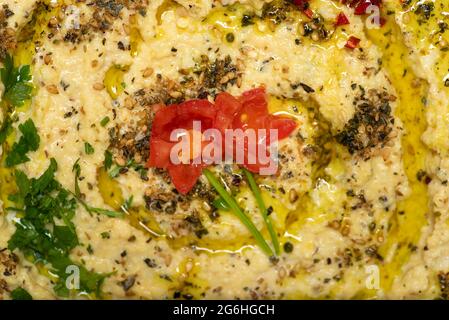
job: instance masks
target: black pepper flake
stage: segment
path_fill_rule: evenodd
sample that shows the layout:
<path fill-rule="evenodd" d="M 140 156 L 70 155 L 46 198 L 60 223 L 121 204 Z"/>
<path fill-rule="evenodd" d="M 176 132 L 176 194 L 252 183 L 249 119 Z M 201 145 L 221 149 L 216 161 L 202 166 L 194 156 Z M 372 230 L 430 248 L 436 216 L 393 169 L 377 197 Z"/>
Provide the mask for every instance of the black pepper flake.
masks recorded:
<path fill-rule="evenodd" d="M 300 83 L 300 85 L 306 93 L 314 93 L 315 91 L 314 89 L 307 85 L 303 83 Z"/>
<path fill-rule="evenodd" d="M 157 265 L 154 259 L 147 258 L 145 259 L 144 260 L 145 263 L 148 267 L 153 268 L 157 267 Z"/>
<path fill-rule="evenodd" d="M 126 292 L 127 291 L 133 287 L 135 283 L 136 277 L 135 275 L 127 277 L 125 280 L 124 280 L 120 282 L 121 286 L 122 286 L 124 291 Z"/>

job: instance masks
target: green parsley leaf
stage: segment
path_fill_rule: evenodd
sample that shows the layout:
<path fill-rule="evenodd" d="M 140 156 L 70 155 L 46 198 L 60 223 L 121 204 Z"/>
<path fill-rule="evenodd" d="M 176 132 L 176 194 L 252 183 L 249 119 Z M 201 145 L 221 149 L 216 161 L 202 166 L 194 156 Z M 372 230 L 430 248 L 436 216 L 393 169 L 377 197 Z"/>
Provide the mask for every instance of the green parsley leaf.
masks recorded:
<path fill-rule="evenodd" d="M 90 155 L 94 153 L 95 151 L 93 147 L 90 143 L 86 142 L 85 143 L 84 145 L 85 149 L 85 153 L 88 155 Z"/>
<path fill-rule="evenodd" d="M 108 171 L 109 176 L 112 178 L 116 178 L 122 171 L 122 169 L 134 169 L 142 178 L 146 176 L 148 171 L 149 170 L 142 165 L 137 163 L 136 163 L 134 159 L 131 159 L 123 166 L 116 164 L 113 168 Z"/>
<path fill-rule="evenodd" d="M 32 261 L 36 263 L 40 262 L 48 266 L 50 272 L 58 276 L 54 289 L 55 293 L 63 297 L 69 297 L 72 292 L 66 286 L 66 281 L 70 274 L 66 272 L 68 266 L 76 266 L 80 272 L 80 285 L 79 292 L 94 293 L 97 297 L 101 296 L 101 286 L 107 275 L 88 271 L 85 267 L 71 260 L 69 256 L 72 249 L 79 245 L 76 229 L 72 221 L 77 207 L 77 199 L 55 179 L 57 164 L 55 160 L 51 158 L 49 168 L 38 178 L 28 178 L 23 172 L 16 170 L 15 175 L 18 192 L 11 197 L 21 209 L 22 214 L 16 223 L 16 230 L 8 242 L 8 249 L 13 250 L 19 250 Z"/>
<path fill-rule="evenodd" d="M 101 126 L 104 127 L 109 123 L 110 119 L 107 115 L 106 117 L 103 118 L 100 123 Z"/>
<path fill-rule="evenodd" d="M 81 168 L 79 164 L 79 160 L 81 159 L 77 159 L 77 160 L 73 166 L 72 171 L 73 172 L 75 172 L 75 194 L 77 198 L 81 197 L 81 193 L 79 185 L 79 178 L 81 174 Z"/>
<path fill-rule="evenodd" d="M 10 117 L 8 115 L 4 120 L 0 128 L 0 144 L 3 144 L 6 140 L 9 135 L 12 131 L 12 121 Z"/>
<path fill-rule="evenodd" d="M 26 154 L 31 151 L 35 151 L 39 148 L 40 138 L 37 132 L 37 130 L 32 120 L 28 118 L 28 120 L 21 124 L 18 127 L 22 135 L 18 142 L 14 143 L 9 153 L 6 158 L 6 166 L 9 167 L 23 163 L 24 163 L 30 160 Z"/>
<path fill-rule="evenodd" d="M 109 170 L 111 167 L 113 162 L 112 159 L 112 153 L 110 151 L 106 150 L 104 156 L 105 157 L 104 162 L 104 166 L 106 170 Z"/>
<path fill-rule="evenodd" d="M 30 82 L 32 78 L 30 72 L 31 70 L 29 65 L 23 65 L 19 67 L 14 67 L 14 61 L 11 55 L 7 55 L 3 62 L 4 66 L 0 71 L 0 77 L 2 81 L 5 88 L 3 95 L 3 99 L 9 102 L 12 106 L 16 107 L 20 107 L 24 104 L 26 100 L 30 99 L 33 87 Z"/>
<path fill-rule="evenodd" d="M 33 300 L 32 296 L 24 289 L 20 287 L 18 287 L 11 292 L 11 296 L 12 300 Z"/>

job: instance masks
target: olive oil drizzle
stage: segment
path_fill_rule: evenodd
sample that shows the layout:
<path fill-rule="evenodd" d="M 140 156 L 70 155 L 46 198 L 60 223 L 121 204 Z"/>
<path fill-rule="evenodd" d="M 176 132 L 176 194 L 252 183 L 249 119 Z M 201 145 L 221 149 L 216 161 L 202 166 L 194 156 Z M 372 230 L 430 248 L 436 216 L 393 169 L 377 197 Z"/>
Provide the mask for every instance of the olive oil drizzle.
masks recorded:
<path fill-rule="evenodd" d="M 409 182 L 410 194 L 397 203 L 396 209 L 391 219 L 386 241 L 378 252 L 387 260 L 381 266 L 381 286 L 386 294 L 390 290 L 396 277 L 400 274 L 401 268 L 409 259 L 411 254 L 421 237 L 421 230 L 427 223 L 426 215 L 429 209 L 429 203 L 427 185 L 419 180 L 416 174 L 425 167 L 426 158 L 429 153 L 428 149 L 420 139 L 427 126 L 425 114 L 425 97 L 427 93 L 427 85 L 423 82 L 418 88 L 412 84 L 416 78 L 412 69 L 412 63 L 409 57 L 408 50 L 404 43 L 401 31 L 394 21 L 392 17 L 389 17 L 387 23 L 383 28 L 376 30 L 367 30 L 367 35 L 383 52 L 382 64 L 389 74 L 392 83 L 396 90 L 398 97 L 398 104 L 395 112 L 402 122 L 405 130 L 401 140 L 403 155 L 403 165 Z"/>

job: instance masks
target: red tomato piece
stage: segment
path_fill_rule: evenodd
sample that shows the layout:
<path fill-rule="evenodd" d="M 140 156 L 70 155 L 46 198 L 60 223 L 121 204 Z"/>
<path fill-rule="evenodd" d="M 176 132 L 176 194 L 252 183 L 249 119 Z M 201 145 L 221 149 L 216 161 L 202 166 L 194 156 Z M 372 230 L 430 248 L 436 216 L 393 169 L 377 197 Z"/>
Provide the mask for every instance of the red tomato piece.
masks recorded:
<path fill-rule="evenodd" d="M 168 167 L 168 172 L 170 176 L 172 182 L 176 189 L 182 194 L 187 194 L 194 186 L 202 173 L 202 165 L 187 164 L 171 165 L 171 163 Z"/>
<path fill-rule="evenodd" d="M 214 127 L 218 129 L 223 132 L 227 129 L 231 128 L 233 120 L 236 115 L 242 107 L 242 105 L 240 101 L 228 93 L 224 92 L 218 95 L 215 101 L 215 105 L 217 109 L 217 113 Z"/>
<path fill-rule="evenodd" d="M 176 119 L 177 115 L 177 105 L 172 105 L 159 109 L 154 116 L 151 134 L 152 137 L 159 137 L 166 136 L 167 131 L 167 126 L 171 126 L 172 122 Z M 169 135 L 166 140 L 169 141 Z"/>
<path fill-rule="evenodd" d="M 217 111 L 215 105 L 211 103 L 207 100 L 189 100 L 178 105 L 178 109 L 177 116 L 175 123 L 176 129 L 180 128 L 188 130 L 192 129 L 193 125 L 193 121 L 201 121 L 202 132 L 203 131 L 212 127 L 213 126 Z"/>
<path fill-rule="evenodd" d="M 269 115 L 266 121 L 268 130 L 269 129 L 274 129 L 278 131 L 278 140 L 281 140 L 286 138 L 296 129 L 297 125 L 297 123 L 292 119 L 284 117 L 272 115 Z"/>
<path fill-rule="evenodd" d="M 150 156 L 147 165 L 147 167 L 167 168 L 170 163 L 170 154 L 172 147 L 176 144 L 171 142 L 167 142 L 159 138 L 155 137 L 156 138 L 151 138 L 150 143 Z"/>

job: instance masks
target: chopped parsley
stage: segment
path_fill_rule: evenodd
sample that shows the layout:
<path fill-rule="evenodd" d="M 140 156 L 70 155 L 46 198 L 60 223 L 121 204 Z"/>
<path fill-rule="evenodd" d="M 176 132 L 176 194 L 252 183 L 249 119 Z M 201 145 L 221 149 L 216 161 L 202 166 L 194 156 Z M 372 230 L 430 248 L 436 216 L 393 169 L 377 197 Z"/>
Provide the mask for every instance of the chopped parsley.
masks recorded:
<path fill-rule="evenodd" d="M 11 292 L 11 299 L 14 300 L 33 300 L 32 296 L 24 289 L 20 287 L 18 287 Z"/>
<path fill-rule="evenodd" d="M 32 78 L 30 72 L 31 70 L 29 65 L 23 65 L 19 67 L 15 67 L 13 57 L 7 54 L 3 62 L 4 65 L 2 69 L 0 69 L 0 74 L 1 80 L 4 86 L 4 91 L 2 99 L 7 101 L 14 107 L 19 107 L 23 105 L 26 100 L 30 99 L 33 87 L 31 83 Z"/>
<path fill-rule="evenodd" d="M 40 140 L 37 130 L 32 120 L 30 119 L 19 125 L 18 127 L 22 135 L 19 141 L 14 143 L 9 153 L 6 158 L 6 166 L 11 167 L 19 164 L 24 163 L 30 160 L 26 154 L 31 151 L 35 151 L 38 149 Z"/>
<path fill-rule="evenodd" d="M 106 150 L 104 154 L 104 164 L 105 170 L 109 170 L 111 167 L 113 163 L 112 157 L 112 153 L 110 151 Z"/>
<path fill-rule="evenodd" d="M 94 153 L 95 151 L 93 147 L 90 143 L 86 142 L 85 142 L 84 146 L 85 150 L 85 153 L 88 155 L 90 155 Z"/>
<path fill-rule="evenodd" d="M 16 170 L 15 178 L 18 189 L 17 193 L 8 197 L 17 207 L 8 209 L 20 212 L 21 216 L 16 223 L 16 231 L 8 242 L 8 248 L 12 251 L 18 249 L 34 263 L 47 266 L 50 272 L 57 276 L 54 287 L 55 293 L 62 297 L 69 297 L 71 293 L 80 293 L 95 294 L 97 298 L 101 296 L 101 286 L 107 275 L 97 273 L 89 271 L 83 266 L 72 261 L 69 256 L 72 249 L 79 244 L 75 226 L 72 221 L 77 207 L 77 201 L 71 192 L 63 188 L 61 184 L 54 178 L 57 167 L 57 162 L 52 158 L 48 169 L 38 178 L 28 178 L 21 170 Z M 67 268 L 76 266 L 80 273 L 79 289 L 69 289 L 66 285 L 66 281 L 70 274 L 66 272 Z"/>
<path fill-rule="evenodd" d="M 126 172 L 130 169 L 134 169 L 137 173 L 139 173 L 140 177 L 145 177 L 147 173 L 148 169 L 143 166 L 143 165 L 136 163 L 134 159 L 132 159 L 128 160 L 126 164 L 122 166 L 122 165 L 115 164 L 112 168 L 112 164 L 108 163 L 109 167 L 109 169 L 107 168 L 106 163 L 106 158 L 105 160 L 105 167 L 108 172 L 108 173 L 111 178 L 116 178 L 120 174 Z"/>
<path fill-rule="evenodd" d="M 106 117 L 103 118 L 100 123 L 101 126 L 104 127 L 109 123 L 110 119 L 107 115 Z"/>
<path fill-rule="evenodd" d="M 8 115 L 4 120 L 0 128 L 0 144 L 3 144 L 6 140 L 8 136 L 12 131 L 12 121 L 10 117 Z"/>

